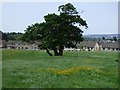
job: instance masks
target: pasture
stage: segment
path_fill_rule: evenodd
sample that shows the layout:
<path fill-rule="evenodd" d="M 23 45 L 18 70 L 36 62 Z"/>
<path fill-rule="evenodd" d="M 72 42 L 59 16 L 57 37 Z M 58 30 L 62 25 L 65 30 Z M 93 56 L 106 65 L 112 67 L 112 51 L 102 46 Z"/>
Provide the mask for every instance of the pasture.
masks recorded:
<path fill-rule="evenodd" d="M 64 51 L 64 55 L 62 57 L 60 56 L 51 56 L 53 57 L 48 56 L 46 52 L 45 51 L 25 50 L 3 50 L 2 53 L 2 75 L 3 73 L 2 80 L 2 87 L 5 88 L 117 88 L 118 86 L 118 62 L 114 61 L 118 59 L 118 52 L 114 52 L 90 51 Z"/>

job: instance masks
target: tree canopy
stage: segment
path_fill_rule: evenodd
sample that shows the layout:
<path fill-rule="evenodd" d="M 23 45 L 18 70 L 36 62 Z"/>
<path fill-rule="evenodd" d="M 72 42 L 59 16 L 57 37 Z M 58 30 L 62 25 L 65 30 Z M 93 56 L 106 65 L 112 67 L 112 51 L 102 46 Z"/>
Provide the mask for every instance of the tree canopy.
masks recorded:
<path fill-rule="evenodd" d="M 83 34 L 82 36 L 83 31 L 79 28 L 82 26 L 85 26 L 85 28 L 88 28 L 86 21 L 82 19 L 74 6 L 70 3 L 67 4 L 58 6 L 58 11 L 61 13 L 58 15 L 54 13 L 50 14 L 49 14 L 45 16 L 44 17 L 45 22 L 32 24 L 32 25 L 27 27 L 25 31 L 25 33 L 22 38 L 23 41 L 26 41 L 31 43 L 35 43 L 36 40 L 40 42 L 39 47 L 41 49 L 45 49 L 50 56 L 52 56 L 52 55 L 49 50 L 53 50 L 55 56 L 62 56 L 63 54 L 64 47 L 68 47 L 68 48 L 72 47 L 72 48 L 76 47 L 76 44 L 82 42 L 83 40 Z"/>

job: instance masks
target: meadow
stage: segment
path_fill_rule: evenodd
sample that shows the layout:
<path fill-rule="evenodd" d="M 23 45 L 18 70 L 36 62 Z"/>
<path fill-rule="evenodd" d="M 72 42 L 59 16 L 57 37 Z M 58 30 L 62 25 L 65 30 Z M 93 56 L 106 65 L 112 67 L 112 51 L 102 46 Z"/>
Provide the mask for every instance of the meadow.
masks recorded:
<path fill-rule="evenodd" d="M 45 51 L 25 50 L 3 50 L 2 53 L 2 75 L 3 73 L 2 80 L 2 87 L 5 88 L 117 88 L 118 86 L 118 64 L 119 63 L 114 60 L 118 60 L 118 52 L 89 51 L 64 51 L 64 56 L 51 56 L 53 57 L 48 56 L 46 52 Z"/>

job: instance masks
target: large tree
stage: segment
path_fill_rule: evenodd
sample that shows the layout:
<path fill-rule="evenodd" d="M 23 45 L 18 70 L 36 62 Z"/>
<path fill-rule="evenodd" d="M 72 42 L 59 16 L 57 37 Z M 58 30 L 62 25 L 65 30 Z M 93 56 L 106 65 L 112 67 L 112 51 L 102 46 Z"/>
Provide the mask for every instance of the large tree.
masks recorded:
<path fill-rule="evenodd" d="M 45 16 L 44 15 L 45 22 L 41 23 L 37 23 L 33 24 L 26 29 L 25 32 L 25 33 L 22 38 L 23 40 L 31 43 L 35 43 L 35 41 L 39 41 L 40 42 L 39 46 L 41 49 L 45 49 L 50 56 L 52 56 L 52 55 L 49 50 L 53 50 L 55 56 L 62 56 L 63 54 L 64 47 L 68 47 L 68 48 L 72 47 L 72 48 L 76 47 L 76 44 L 81 42 L 83 41 L 83 37 L 82 35 L 83 31 L 79 28 L 82 26 L 85 26 L 87 29 L 87 24 L 85 20 L 82 19 L 74 6 L 70 3 L 64 5 L 62 5 L 58 7 L 58 11 L 60 11 L 60 14 L 58 15 L 54 13 L 53 14 L 49 14 Z"/>

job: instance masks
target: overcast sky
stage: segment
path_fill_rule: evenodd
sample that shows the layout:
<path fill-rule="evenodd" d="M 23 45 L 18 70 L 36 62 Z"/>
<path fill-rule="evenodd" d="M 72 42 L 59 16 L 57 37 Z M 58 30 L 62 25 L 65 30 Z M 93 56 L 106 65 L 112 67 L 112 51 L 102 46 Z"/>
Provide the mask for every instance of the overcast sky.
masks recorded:
<path fill-rule="evenodd" d="M 60 13 L 56 10 L 58 10 L 58 6 L 62 5 L 63 4 L 70 3 L 68 2 L 6 2 L 2 3 L 2 11 L 0 15 L 2 15 L 2 24 L 0 24 L 0 29 L 4 32 L 24 32 L 24 31 L 27 27 L 29 25 L 33 24 L 37 22 L 43 22 L 43 17 L 49 13 Z M 88 25 L 89 28 L 86 31 L 83 27 L 82 29 L 84 30 L 84 34 L 113 34 L 118 33 L 118 3 L 116 2 L 71 2 L 76 8 L 79 12 L 83 11 L 83 14 L 82 12 L 81 17 L 87 21 Z M 0 3 L 0 7 L 1 9 L 1 5 Z"/>

